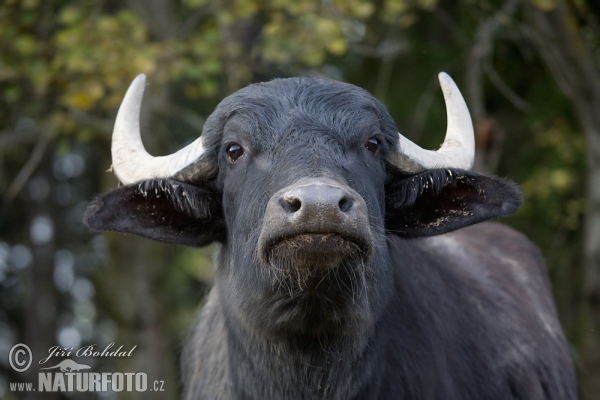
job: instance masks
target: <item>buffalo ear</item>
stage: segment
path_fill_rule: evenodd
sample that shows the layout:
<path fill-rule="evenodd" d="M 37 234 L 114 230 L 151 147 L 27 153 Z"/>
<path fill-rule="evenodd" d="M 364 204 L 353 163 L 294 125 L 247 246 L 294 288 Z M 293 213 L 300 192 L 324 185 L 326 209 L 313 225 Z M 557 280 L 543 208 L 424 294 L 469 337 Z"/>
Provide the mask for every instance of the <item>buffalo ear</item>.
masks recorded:
<path fill-rule="evenodd" d="M 386 183 L 386 230 L 391 234 L 404 237 L 415 237 L 428 236 L 446 233 L 484 220 L 504 216 L 514 212 L 520 207 L 522 200 L 520 191 L 514 183 L 498 178 L 485 176 L 467 171 L 454 169 L 435 169 L 411 176 L 400 175 L 396 172 L 389 173 Z"/>
<path fill-rule="evenodd" d="M 222 239 L 225 231 L 220 198 L 215 193 L 203 188 L 168 179 L 152 179 L 125 186 L 94 198 L 84 214 L 84 223 L 91 229 L 102 231 L 112 231 L 134 234 L 159 241 L 194 246 L 203 246 Z"/>

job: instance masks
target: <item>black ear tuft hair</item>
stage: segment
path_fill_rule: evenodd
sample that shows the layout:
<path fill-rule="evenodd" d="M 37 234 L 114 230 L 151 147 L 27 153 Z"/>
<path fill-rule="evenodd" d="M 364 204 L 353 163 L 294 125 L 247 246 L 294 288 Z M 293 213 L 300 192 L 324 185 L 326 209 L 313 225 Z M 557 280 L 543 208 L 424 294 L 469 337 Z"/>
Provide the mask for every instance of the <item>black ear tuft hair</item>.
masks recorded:
<path fill-rule="evenodd" d="M 84 216 L 84 222 L 90 229 L 105 231 L 114 231 L 134 234 L 160 241 L 196 246 L 203 246 L 213 241 L 222 240 L 225 231 L 220 200 L 217 194 L 203 188 L 168 179 L 152 179 L 119 188 L 105 194 L 100 195 L 93 199 Z"/>
<path fill-rule="evenodd" d="M 388 180 L 389 194 L 386 190 L 386 202 L 392 207 L 398 209 L 414 205 L 417 200 L 426 193 L 433 195 L 439 194 L 445 186 L 452 184 L 457 179 L 464 179 L 464 175 L 453 173 L 451 169 L 436 169 L 400 179 L 396 176 Z"/>
<path fill-rule="evenodd" d="M 456 169 L 434 169 L 412 176 L 407 176 L 391 173 L 386 184 L 386 229 L 390 233 L 406 237 L 415 237 L 441 234 L 488 219 L 504 216 L 515 212 L 521 206 L 522 198 L 518 188 L 513 182 Z"/>

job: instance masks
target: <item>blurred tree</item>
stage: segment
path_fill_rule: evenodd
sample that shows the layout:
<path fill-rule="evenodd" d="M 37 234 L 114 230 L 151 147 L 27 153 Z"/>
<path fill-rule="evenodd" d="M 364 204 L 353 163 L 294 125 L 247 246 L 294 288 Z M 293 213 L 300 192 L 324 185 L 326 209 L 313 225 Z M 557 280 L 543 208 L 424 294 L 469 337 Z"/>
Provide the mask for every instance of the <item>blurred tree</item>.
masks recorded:
<path fill-rule="evenodd" d="M 157 245 L 146 240 L 92 234 L 80 225 L 81 215 L 91 195 L 117 186 L 116 179 L 105 172 L 109 167 L 110 134 L 117 107 L 133 76 L 146 72 L 149 83 L 141 114 L 145 145 L 153 155 L 171 153 L 197 137 L 208 114 L 222 97 L 249 83 L 294 75 L 320 75 L 352 82 L 368 90 L 384 101 L 404 134 L 432 149 L 442 141 L 446 115 L 435 77 L 440 70 L 450 71 L 464 91 L 475 121 L 479 157 L 475 166 L 483 171 L 507 175 L 521 182 L 526 199 L 524 209 L 509 221 L 531 236 L 542 248 L 547 259 L 561 318 L 580 358 L 584 399 L 600 391 L 600 309 L 600 243 L 599 144 L 597 55 L 599 10 L 594 1 L 529 0 L 377 0 L 295 0 L 190 0 L 73 1 L 5 0 L 0 7 L 0 226 L 0 342 L 0 352 L 20 341 L 34 341 L 42 351 L 52 343 L 119 343 L 138 346 L 132 359 L 120 360 L 118 365 L 100 359 L 94 367 L 107 371 L 148 370 L 157 379 L 165 379 L 167 391 L 155 398 L 173 398 L 178 390 L 176 359 L 182 337 L 210 281 L 210 253 Z M 0 363 L 0 397 L 12 395 L 5 384 L 21 378 Z M 39 242 L 33 232 L 52 231 L 51 241 Z"/>
<path fill-rule="evenodd" d="M 599 338 L 600 326 L 600 113 L 600 61 L 597 50 L 600 30 L 598 8 L 590 2 L 573 2 L 568 5 L 557 1 L 539 2 L 526 10 L 532 26 L 531 37 L 562 92 L 569 100 L 571 107 L 585 138 L 586 177 L 585 182 L 585 209 L 586 215 L 584 226 L 583 267 L 581 294 L 579 347 L 583 367 L 581 392 L 586 399 L 600 394 L 600 342 Z"/>

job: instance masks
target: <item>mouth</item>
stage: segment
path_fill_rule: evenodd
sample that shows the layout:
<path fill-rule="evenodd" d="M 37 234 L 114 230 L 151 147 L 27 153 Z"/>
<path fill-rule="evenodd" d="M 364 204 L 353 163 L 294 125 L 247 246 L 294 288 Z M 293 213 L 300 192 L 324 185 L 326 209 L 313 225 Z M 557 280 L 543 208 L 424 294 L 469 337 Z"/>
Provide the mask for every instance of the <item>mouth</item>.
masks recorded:
<path fill-rule="evenodd" d="M 357 237 L 351 237 L 336 233 L 302 233 L 294 235 L 278 237 L 268 242 L 263 254 L 264 259 L 271 265 L 279 265 L 284 264 L 298 268 L 307 267 L 312 269 L 316 267 L 325 270 L 339 266 L 344 261 L 350 259 L 367 259 L 371 253 L 370 246 L 364 241 Z"/>

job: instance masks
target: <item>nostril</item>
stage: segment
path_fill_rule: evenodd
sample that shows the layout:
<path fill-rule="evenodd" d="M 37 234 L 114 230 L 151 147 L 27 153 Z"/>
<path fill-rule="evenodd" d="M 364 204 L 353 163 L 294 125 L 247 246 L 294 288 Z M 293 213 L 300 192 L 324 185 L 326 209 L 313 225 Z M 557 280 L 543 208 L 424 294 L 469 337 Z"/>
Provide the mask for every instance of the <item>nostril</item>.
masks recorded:
<path fill-rule="evenodd" d="M 338 205 L 340 210 L 345 213 L 349 212 L 352 207 L 353 203 L 353 199 L 346 196 L 345 196 L 339 201 Z"/>
<path fill-rule="evenodd" d="M 291 213 L 294 213 L 301 209 L 302 203 L 300 199 L 296 197 L 292 197 L 284 196 L 280 201 L 280 206 L 281 204 L 282 208 Z"/>
<path fill-rule="evenodd" d="M 354 210 L 356 198 L 352 194 L 340 187 L 327 184 L 312 184 L 310 185 L 301 185 L 292 188 L 278 195 L 276 203 L 280 211 L 290 216 L 308 218 L 316 217 L 335 220 L 336 219 L 348 217 Z"/>

